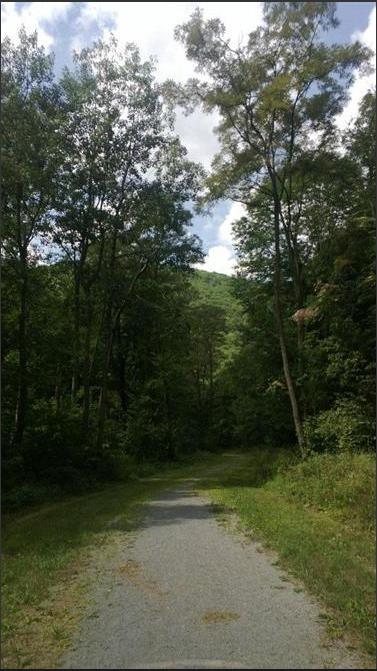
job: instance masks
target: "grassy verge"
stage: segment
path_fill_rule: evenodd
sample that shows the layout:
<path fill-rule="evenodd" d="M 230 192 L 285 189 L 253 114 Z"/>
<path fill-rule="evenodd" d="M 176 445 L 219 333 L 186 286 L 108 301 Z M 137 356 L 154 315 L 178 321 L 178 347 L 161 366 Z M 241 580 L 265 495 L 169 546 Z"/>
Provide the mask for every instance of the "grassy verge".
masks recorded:
<path fill-rule="evenodd" d="M 2 556 L 2 668 L 51 668 L 69 642 L 84 603 L 88 584 L 85 570 L 90 553 L 99 548 L 108 548 L 121 532 L 132 530 L 140 516 L 143 503 L 160 492 L 176 485 L 182 480 L 197 474 L 198 470 L 227 463 L 227 457 L 207 455 L 198 459 L 195 464 L 164 469 L 151 476 L 127 483 L 112 485 L 99 492 L 31 509 L 27 512 L 10 514 L 3 517 Z"/>
<path fill-rule="evenodd" d="M 296 577 L 302 580 L 308 589 L 329 607 L 329 629 L 336 635 L 346 635 L 349 642 L 371 654 L 375 653 L 375 458 L 369 454 L 318 455 L 301 464 L 293 461 L 289 453 L 276 451 L 254 451 L 229 471 L 212 475 L 203 485 L 213 503 L 224 506 L 237 514 L 244 529 L 257 539 L 278 553 L 281 565 Z"/>

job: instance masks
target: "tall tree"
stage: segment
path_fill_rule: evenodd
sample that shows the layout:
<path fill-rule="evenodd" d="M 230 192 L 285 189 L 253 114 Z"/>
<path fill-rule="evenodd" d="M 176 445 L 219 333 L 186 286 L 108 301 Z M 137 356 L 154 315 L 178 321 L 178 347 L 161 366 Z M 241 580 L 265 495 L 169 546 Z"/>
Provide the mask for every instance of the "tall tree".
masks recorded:
<path fill-rule="evenodd" d="M 293 188 L 293 176 L 296 162 L 302 157 L 313 142 L 313 133 L 317 135 L 317 146 L 323 146 L 333 132 L 334 116 L 341 110 L 356 69 L 368 60 L 369 52 L 359 44 L 326 46 L 321 40 L 321 33 L 336 26 L 335 3 L 266 2 L 264 6 L 264 25 L 250 33 L 246 45 L 233 49 L 225 38 L 225 28 L 219 20 L 204 21 L 201 10 L 196 10 L 189 22 L 176 28 L 176 37 L 185 44 L 187 57 L 196 63 L 197 71 L 205 75 L 204 80 L 191 79 L 183 89 L 170 85 L 170 93 L 189 110 L 200 104 L 208 111 L 218 111 L 222 120 L 217 128 L 222 150 L 213 162 L 213 172 L 208 181 L 208 199 L 229 198 L 245 203 L 249 208 L 255 207 L 255 194 L 265 193 L 271 203 L 274 238 L 274 282 L 275 312 L 284 372 L 301 455 L 306 454 L 301 415 L 288 354 L 281 300 L 281 237 L 285 238 L 291 262 L 291 272 L 296 292 L 297 308 L 302 301 L 300 260 L 297 245 L 297 229 L 293 211 L 300 211 Z"/>
<path fill-rule="evenodd" d="M 3 230 L 2 247 L 4 258 L 14 269 L 18 290 L 18 386 L 13 432 L 10 440 L 14 447 L 21 445 L 25 428 L 28 400 L 28 346 L 27 337 L 29 282 L 29 269 L 36 259 L 43 236 L 48 233 L 50 222 L 49 212 L 51 207 L 54 189 L 54 178 L 56 170 L 56 145 L 55 132 L 58 127 L 60 113 L 59 88 L 54 82 L 53 67 L 53 56 L 45 54 L 43 48 L 38 46 L 36 33 L 28 36 L 23 28 L 19 34 L 19 42 L 15 45 L 6 37 L 2 45 L 2 215 Z"/>

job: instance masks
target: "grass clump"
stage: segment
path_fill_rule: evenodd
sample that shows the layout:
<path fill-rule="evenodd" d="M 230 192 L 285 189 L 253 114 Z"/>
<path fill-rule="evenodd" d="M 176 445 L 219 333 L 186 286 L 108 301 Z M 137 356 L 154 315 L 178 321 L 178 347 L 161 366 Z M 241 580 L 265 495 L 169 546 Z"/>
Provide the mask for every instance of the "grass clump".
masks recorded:
<path fill-rule="evenodd" d="M 214 503 L 225 506 L 237 514 L 246 530 L 267 546 L 277 551 L 281 565 L 304 582 L 308 589 L 332 609 L 331 628 L 335 635 L 349 634 L 360 644 L 363 650 L 373 654 L 375 649 L 375 458 L 370 454 L 355 454 L 345 453 L 316 455 L 300 463 L 287 451 L 259 450 L 246 455 L 242 462 L 226 473 L 216 474 L 205 482 L 205 489 Z"/>

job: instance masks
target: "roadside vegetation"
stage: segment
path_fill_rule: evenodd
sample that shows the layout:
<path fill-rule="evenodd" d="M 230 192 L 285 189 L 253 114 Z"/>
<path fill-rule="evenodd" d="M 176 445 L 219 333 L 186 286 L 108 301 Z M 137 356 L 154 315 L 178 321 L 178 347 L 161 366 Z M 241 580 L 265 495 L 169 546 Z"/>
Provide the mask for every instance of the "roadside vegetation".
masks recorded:
<path fill-rule="evenodd" d="M 315 455 L 300 463 L 290 451 L 261 449 L 246 455 L 240 463 L 225 472 L 215 474 L 202 485 L 213 502 L 237 514 L 243 529 L 252 538 L 262 541 L 264 546 L 275 551 L 280 565 L 301 582 L 329 609 L 324 614 L 330 632 L 335 636 L 346 635 L 347 643 L 361 648 L 369 654 L 375 654 L 375 584 L 376 538 L 375 510 L 376 504 L 375 477 L 376 460 L 374 455 L 349 453 Z"/>

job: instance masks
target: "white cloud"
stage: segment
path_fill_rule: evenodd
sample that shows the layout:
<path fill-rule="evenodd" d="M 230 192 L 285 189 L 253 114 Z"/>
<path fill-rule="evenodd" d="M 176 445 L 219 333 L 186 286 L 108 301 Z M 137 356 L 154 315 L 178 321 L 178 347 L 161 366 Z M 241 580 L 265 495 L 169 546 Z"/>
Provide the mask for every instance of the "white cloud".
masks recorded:
<path fill-rule="evenodd" d="M 360 40 L 364 44 L 376 52 L 376 7 L 374 7 L 371 12 L 369 17 L 368 24 L 367 28 L 363 31 L 356 31 L 352 36 L 351 40 Z"/>
<path fill-rule="evenodd" d="M 247 36 L 250 31 L 262 23 L 262 3 L 226 2 L 221 3 L 203 2 L 88 2 L 83 4 L 78 21 L 86 29 L 91 22 L 103 28 L 104 34 L 109 28 L 109 20 L 114 24 L 111 29 L 121 42 L 135 42 L 139 47 L 142 55 L 145 59 L 151 55 L 157 56 L 158 60 L 157 76 L 161 80 L 168 78 L 183 82 L 194 73 L 194 65 L 186 58 L 184 48 L 174 40 L 174 30 L 177 25 L 188 20 L 197 6 L 203 9 L 205 18 L 219 17 L 226 26 L 228 35 L 234 45 Z"/>
<path fill-rule="evenodd" d="M 53 44 L 53 38 L 46 26 L 46 21 L 53 22 L 65 15 L 72 4 L 79 5 L 79 12 L 75 19 L 75 33 L 71 34 L 69 48 L 78 51 L 87 45 L 90 34 L 102 35 L 105 39 L 112 30 L 121 44 L 132 42 L 137 44 L 144 59 L 154 55 L 158 60 L 156 74 L 158 80 L 162 81 L 169 78 L 182 82 L 195 75 L 194 64 L 186 58 L 184 47 L 174 40 L 174 30 L 177 25 L 187 21 L 197 6 L 203 9 L 205 19 L 219 17 L 226 26 L 227 35 L 234 47 L 262 22 L 262 3 L 258 2 L 111 2 L 87 2 L 83 3 L 61 2 L 32 2 L 20 7 L 20 3 L 4 2 L 2 6 L 2 24 L 3 34 L 15 39 L 22 24 L 30 31 L 38 30 L 40 43 L 49 49 Z M 213 157 L 219 148 L 216 136 L 212 132 L 218 121 L 218 114 L 206 115 L 199 110 L 188 117 L 178 113 L 176 129 L 188 150 L 190 159 L 202 163 L 208 169 Z"/>
<path fill-rule="evenodd" d="M 71 2 L 32 2 L 26 5 L 22 6 L 19 11 L 15 6 L 21 4 L 14 2 L 3 2 L 1 5 L 1 25 L 3 37 L 8 35 L 13 41 L 17 41 L 19 31 L 23 24 L 29 34 L 37 29 L 40 44 L 49 49 L 53 43 L 53 38 L 42 24 L 45 21 L 53 22 L 65 16 L 73 3 Z"/>
<path fill-rule="evenodd" d="M 229 248 L 223 245 L 217 245 L 210 248 L 203 264 L 195 264 L 195 267 L 208 271 L 221 273 L 229 275 L 233 274 L 237 262 L 235 258 L 233 257 L 232 252 Z"/>
<path fill-rule="evenodd" d="M 238 202 L 233 202 L 229 211 L 223 222 L 221 224 L 219 228 L 219 241 L 228 245 L 232 245 L 234 241 L 232 230 L 232 226 L 234 222 L 238 220 L 246 214 L 246 210 L 243 204 Z"/>
<path fill-rule="evenodd" d="M 372 74 L 364 76 L 357 75 L 350 91 L 350 99 L 343 111 L 338 117 L 337 124 L 340 129 L 344 130 L 348 128 L 357 115 L 359 106 L 362 99 L 366 92 L 375 86 L 375 75 Z M 374 53 L 374 68 L 376 64 L 376 7 L 374 7 L 370 14 L 367 28 L 363 32 L 358 31 L 353 34 L 351 40 L 358 40 L 363 44 L 371 49 Z"/>
<path fill-rule="evenodd" d="M 232 231 L 232 224 L 246 214 L 246 210 L 243 204 L 237 202 L 233 202 L 228 213 L 218 228 L 218 244 L 210 248 L 204 260 L 204 265 L 196 265 L 207 271 L 212 271 L 227 274 L 233 274 L 237 261 L 235 255 L 235 251 L 233 247 L 234 239 Z"/>
<path fill-rule="evenodd" d="M 224 22 L 231 45 L 235 46 L 262 22 L 262 2 L 223 2 L 219 3 L 207 2 L 88 2 L 83 5 L 78 21 L 82 28 L 86 30 L 91 23 L 102 28 L 104 38 L 112 31 L 121 44 L 134 41 L 138 46 L 142 57 L 156 56 L 158 60 L 156 74 L 158 80 L 163 81 L 170 78 L 182 83 L 196 75 L 193 63 L 186 58 L 184 47 L 174 40 L 174 30 L 177 25 L 187 21 L 197 6 L 203 9 L 206 19 L 218 17 Z M 179 112 L 177 116 L 176 129 L 188 151 L 190 160 L 201 162 L 208 169 L 215 154 L 219 148 L 217 139 L 212 130 L 218 123 L 218 114 L 206 115 L 199 110 L 187 117 Z M 83 37 L 75 37 L 73 46 L 77 50 L 85 45 Z"/>
<path fill-rule="evenodd" d="M 198 109 L 191 115 L 187 117 L 181 112 L 177 112 L 176 119 L 175 129 L 181 140 L 183 145 L 187 148 L 189 159 L 198 162 L 202 163 L 205 169 L 209 170 L 211 166 L 211 161 L 220 148 L 217 138 L 213 131 L 214 127 L 218 124 L 218 114 L 205 114 Z"/>

